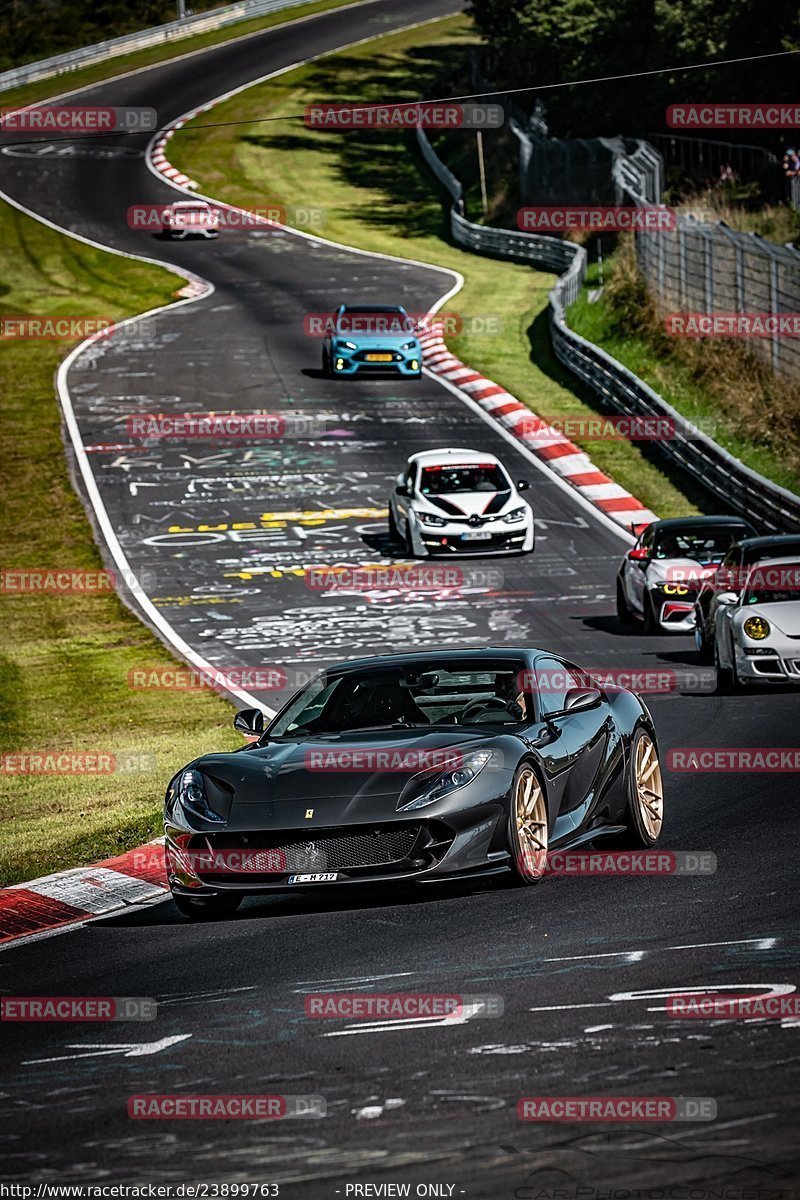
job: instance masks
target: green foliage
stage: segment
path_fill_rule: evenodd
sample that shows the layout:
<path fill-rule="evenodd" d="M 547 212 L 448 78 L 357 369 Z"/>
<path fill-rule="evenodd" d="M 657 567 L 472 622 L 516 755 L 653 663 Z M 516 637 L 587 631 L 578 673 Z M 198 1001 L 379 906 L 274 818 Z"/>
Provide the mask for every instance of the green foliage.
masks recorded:
<path fill-rule="evenodd" d="M 664 110 L 669 103 L 706 100 L 795 101 L 798 60 L 794 57 L 688 72 L 679 68 L 714 59 L 728 59 L 800 48 L 800 11 L 795 0 L 675 0 L 611 0 L 597 7 L 592 0 L 470 0 L 468 9 L 491 52 L 493 81 L 503 86 L 528 87 L 679 67 L 671 74 L 601 83 L 543 93 L 549 116 L 559 135 L 632 133 L 665 128 Z"/>

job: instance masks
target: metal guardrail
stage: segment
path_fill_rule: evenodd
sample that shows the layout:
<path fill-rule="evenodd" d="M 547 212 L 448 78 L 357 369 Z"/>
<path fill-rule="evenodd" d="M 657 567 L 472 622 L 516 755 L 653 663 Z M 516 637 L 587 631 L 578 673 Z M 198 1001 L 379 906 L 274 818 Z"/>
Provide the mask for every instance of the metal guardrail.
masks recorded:
<path fill-rule="evenodd" d="M 308 0 L 244 0 L 217 9 L 84 47 L 0 73 L 0 93 L 24 84 L 70 72 L 104 59 L 216 29 L 245 20 L 300 5 Z"/>
<path fill-rule="evenodd" d="M 486 227 L 470 222 L 465 215 L 462 185 L 438 157 L 423 129 L 417 128 L 417 142 L 424 159 L 451 197 L 451 232 L 455 244 L 477 253 L 526 261 L 539 268 L 563 272 L 549 295 L 551 335 L 555 354 L 561 362 L 595 394 L 603 409 L 623 414 L 660 417 L 672 423 L 675 436 L 652 444 L 721 499 L 727 509 L 750 518 L 765 532 L 796 532 L 800 527 L 800 498 L 752 471 L 679 414 L 674 408 L 616 359 L 569 328 L 566 318 L 566 308 L 578 298 L 585 278 L 587 259 L 585 250 L 577 244 L 541 235 Z"/>
<path fill-rule="evenodd" d="M 724 164 L 730 164 L 737 172 L 751 177 L 777 164 L 777 157 L 764 147 L 671 133 L 647 134 L 647 140 L 672 163 L 686 169 L 709 171 L 717 175 Z"/>

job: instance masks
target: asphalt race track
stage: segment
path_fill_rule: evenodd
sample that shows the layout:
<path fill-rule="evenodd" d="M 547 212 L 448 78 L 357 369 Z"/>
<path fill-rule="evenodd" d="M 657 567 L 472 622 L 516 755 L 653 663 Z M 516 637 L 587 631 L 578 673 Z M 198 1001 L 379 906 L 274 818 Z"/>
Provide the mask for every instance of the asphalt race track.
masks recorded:
<path fill-rule="evenodd" d="M 665 848 L 716 854 L 716 874 L 660 877 L 551 878 L 535 889 L 510 890 L 492 883 L 433 893 L 249 900 L 232 921 L 192 926 L 167 901 L 4 951 L 2 989 L 29 995 L 154 996 L 160 1004 L 157 1022 L 108 1026 L 18 1023 L 4 1040 L 2 1179 L 32 1183 L 239 1181 L 281 1184 L 281 1196 L 344 1197 L 348 1184 L 447 1184 L 441 1195 L 474 1197 L 603 1196 L 603 1188 L 697 1188 L 697 1200 L 794 1195 L 797 1177 L 798 1019 L 683 1021 L 667 1017 L 663 996 L 690 988 L 758 991 L 796 987 L 797 775 L 667 772 Z M 112 338 L 76 361 L 67 380 L 83 440 L 102 498 L 126 556 L 156 608 L 180 638 L 220 669 L 276 666 L 293 682 L 327 661 L 391 649 L 496 644 L 545 645 L 592 668 L 676 671 L 678 689 L 649 698 L 664 752 L 681 747 L 787 747 L 796 742 L 800 708 L 798 693 L 718 696 L 695 661 L 691 639 L 643 636 L 620 627 L 614 614 L 614 574 L 627 541 L 435 379 L 330 381 L 321 377 L 319 344 L 303 334 L 303 315 L 331 310 L 343 298 L 427 309 L 453 286 L 450 273 L 361 255 L 282 231 L 171 243 L 128 229 L 124 215 L 132 203 L 168 203 L 176 192 L 146 168 L 144 134 L 54 153 L 14 144 L 0 153 L 0 188 L 20 204 L 84 238 L 188 268 L 214 283 L 212 296 L 153 317 L 139 336 Z M 409 453 L 449 443 L 501 454 L 515 476 L 529 478 L 539 540 L 533 557 L 463 561 L 464 584 L 428 592 L 319 593 L 306 586 L 305 566 L 390 561 L 395 554 L 383 514 L 390 483 Z M 233 87 L 319 53 L 458 9 L 452 0 L 372 0 L 82 92 L 87 103 L 155 106 L 161 125 Z M 307 1020 L 305 992 L 358 989 L 501 995 L 505 1013 L 408 1024 Z M 519 1096 L 624 1094 L 714 1098 L 717 1120 L 638 1126 L 521 1123 L 515 1112 Z M 173 1091 L 324 1096 L 327 1117 L 274 1123 L 134 1121 L 125 1114 L 129 1095 Z M 234 410 L 315 419 L 321 435 L 260 442 L 134 441 L 125 418 L 140 412 L 187 413 Z M 274 707 L 282 693 L 263 692 L 258 699 Z"/>

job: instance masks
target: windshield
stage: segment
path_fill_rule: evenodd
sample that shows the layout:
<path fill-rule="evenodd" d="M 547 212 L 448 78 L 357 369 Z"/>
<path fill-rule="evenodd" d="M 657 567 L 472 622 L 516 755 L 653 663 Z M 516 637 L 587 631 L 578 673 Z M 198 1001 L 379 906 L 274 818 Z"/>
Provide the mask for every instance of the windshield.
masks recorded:
<path fill-rule="evenodd" d="M 717 527 L 712 526 L 691 528 L 684 530 L 665 530 L 656 536 L 652 558 L 659 559 L 689 558 L 705 564 L 720 562 L 731 545 L 747 534 L 744 526 L 726 525 Z"/>
<path fill-rule="evenodd" d="M 499 464 L 480 463 L 476 464 L 437 466 L 426 467 L 421 470 L 420 490 L 423 495 L 435 495 L 472 492 L 494 492 L 510 490 L 510 482 Z"/>
<path fill-rule="evenodd" d="M 367 336 L 396 336 L 414 334 L 415 330 L 413 321 L 402 309 L 395 308 L 365 307 L 347 308 L 339 315 L 337 329 L 340 334 Z"/>
<path fill-rule="evenodd" d="M 742 601 L 743 606 L 758 604 L 770 604 L 800 600 L 800 562 L 758 568 L 751 572 Z"/>
<path fill-rule="evenodd" d="M 434 658 L 429 665 L 411 664 L 407 667 L 347 673 L 331 678 L 316 679 L 290 704 L 268 730 L 269 737 L 297 737 L 381 729 L 490 724 L 518 724 L 528 717 L 528 700 L 522 691 L 525 663 L 509 661 L 438 665 Z"/>

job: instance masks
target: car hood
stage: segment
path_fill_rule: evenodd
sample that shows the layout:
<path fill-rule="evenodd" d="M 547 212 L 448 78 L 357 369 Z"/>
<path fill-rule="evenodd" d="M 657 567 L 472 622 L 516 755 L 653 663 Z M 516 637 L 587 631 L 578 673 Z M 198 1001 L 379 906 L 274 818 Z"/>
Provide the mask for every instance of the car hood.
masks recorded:
<path fill-rule="evenodd" d="M 652 560 L 648 565 L 647 574 L 648 582 L 654 584 L 667 581 L 672 582 L 685 582 L 699 586 L 704 580 L 713 576 L 719 568 L 719 562 L 704 564 L 695 559 L 687 558 L 673 558 L 669 559 Z"/>
<path fill-rule="evenodd" d="M 774 629 L 789 637 L 800 637 L 800 600 L 774 603 L 756 604 L 741 609 L 737 615 L 739 625 L 752 616 L 757 616 L 767 620 Z M 798 646 L 798 656 L 800 656 L 800 646 Z"/>
<path fill-rule="evenodd" d="M 427 506 L 438 515 L 465 516 L 499 517 L 514 507 L 519 507 L 521 502 L 514 492 L 483 492 L 458 492 L 449 494 L 425 495 L 421 498 L 421 504 Z"/>
<path fill-rule="evenodd" d="M 307 738 L 294 742 L 273 742 L 234 753 L 203 756 L 193 767 L 203 773 L 210 786 L 206 789 L 212 806 L 222 813 L 219 801 L 229 796 L 228 831 L 281 826 L 288 828 L 303 827 L 309 807 L 319 806 L 326 824 L 348 823 L 363 803 L 389 797 L 394 806 L 407 782 L 422 771 L 436 772 L 459 764 L 461 755 L 480 748 L 493 740 L 484 729 L 460 729 L 451 731 L 441 729 L 421 731 L 390 730 Z"/>
<path fill-rule="evenodd" d="M 400 333 L 393 332 L 369 334 L 337 332 L 334 336 L 339 341 L 349 341 L 363 349 L 387 347 L 399 347 L 412 340 L 417 341 L 419 336 L 412 331 Z"/>

